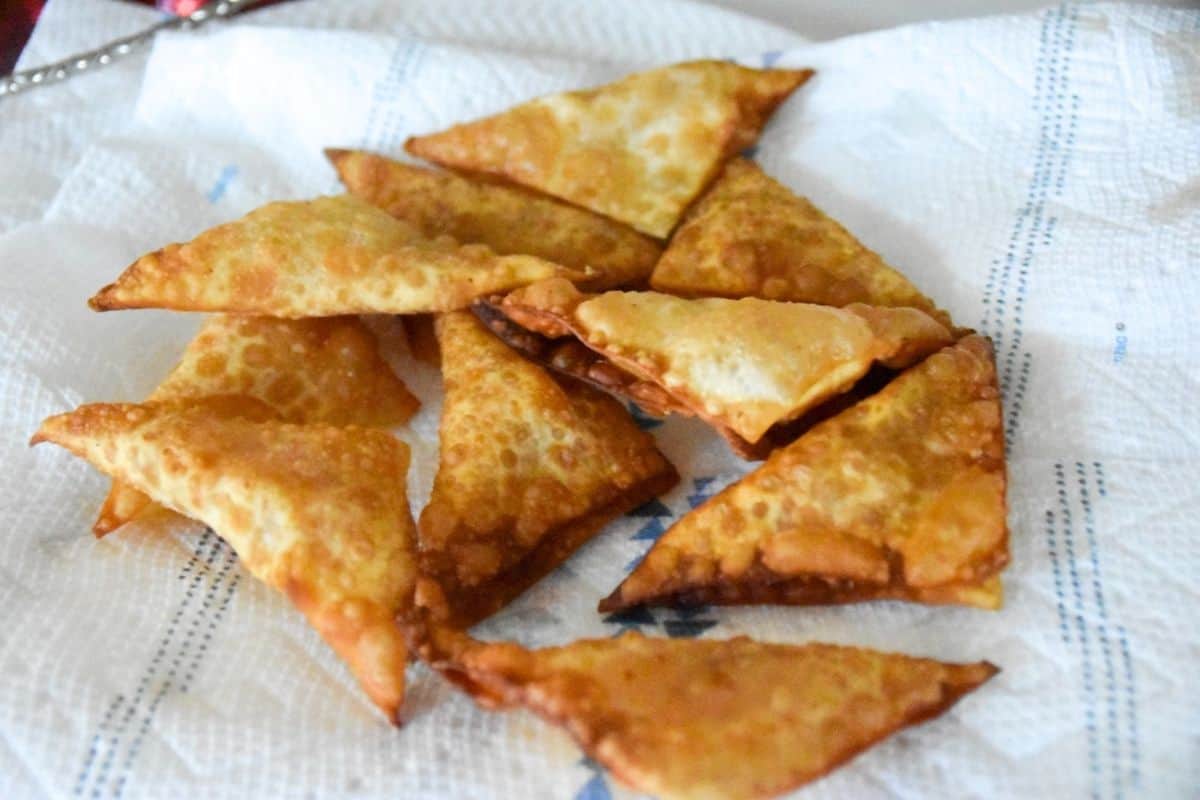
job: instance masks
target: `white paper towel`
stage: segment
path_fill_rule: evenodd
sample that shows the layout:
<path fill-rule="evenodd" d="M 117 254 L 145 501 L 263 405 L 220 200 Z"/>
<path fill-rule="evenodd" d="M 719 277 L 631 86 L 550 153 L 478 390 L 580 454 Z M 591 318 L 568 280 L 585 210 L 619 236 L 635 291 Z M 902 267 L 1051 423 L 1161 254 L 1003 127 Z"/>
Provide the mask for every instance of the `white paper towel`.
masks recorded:
<path fill-rule="evenodd" d="M 0 503 L 11 529 L 0 542 L 0 797 L 534 797 L 595 799 L 626 794 L 556 731 L 526 713 L 485 714 L 423 669 L 414 667 L 403 730 L 382 723 L 340 663 L 281 597 L 244 576 L 220 540 L 194 529 L 163 537 L 135 527 L 96 543 L 86 531 L 107 482 L 60 450 L 23 448 L 41 418 L 88 400 L 142 398 L 166 372 L 199 322 L 194 316 L 152 311 L 93 315 L 83 301 L 138 254 L 237 216 L 266 201 L 337 191 L 320 147 L 358 145 L 396 153 L 404 137 L 499 109 L 535 94 L 607 80 L 634 66 L 690 55 L 743 56 L 748 64 L 815 65 L 820 74 L 778 112 L 757 152 L 766 169 L 840 219 L 956 316 L 995 338 L 1009 436 L 1013 565 L 1006 571 L 1007 607 L 997 613 L 881 602 L 842 608 L 716 608 L 687 613 L 657 609 L 617 622 L 593 610 L 667 524 L 745 470 L 701 424 L 673 419 L 652 429 L 685 478 L 672 494 L 614 525 L 480 632 L 540 646 L 637 626 L 649 634 L 725 636 L 743 632 L 774 641 L 830 640 L 958 660 L 989 658 L 1005 671 L 942 719 L 891 739 L 801 793 L 806 797 L 1193 797 L 1200 786 L 1200 695 L 1189 673 L 1200 660 L 1195 612 L 1200 575 L 1195 533 L 1200 342 L 1190 318 L 1200 287 L 1200 13 L 1106 5 L 1056 8 L 1034 15 L 907 28 L 783 52 L 727 47 L 678 21 L 664 29 L 609 17 L 595 48 L 581 7 L 561 24 L 531 28 L 529 55 L 517 55 L 522 36 L 448 43 L 407 35 L 244 25 L 159 39 L 129 123 L 87 146 L 39 221 L 0 235 L 0 464 Z M 436 467 L 437 380 L 432 371 L 404 359 L 400 371 L 427 404 L 404 436 L 417 447 L 410 494 L 419 510 Z M 22 192 L 1 184 L 0 204 Z"/>
<path fill-rule="evenodd" d="M 793 46 L 805 41 L 796 34 L 764 21 L 679 0 L 607 0 L 603 4 L 580 0 L 506 0 L 501 6 L 490 0 L 356 0 L 352 2 L 294 1 L 237 16 L 238 26 L 279 26 L 368 31 L 481 48 L 628 64 L 657 63 L 722 53 L 756 52 Z M 98 137 L 118 130 L 128 122 L 136 99 L 147 54 L 136 53 L 106 68 L 22 96 L 19 102 L 0 103 L 0 169 L 0 233 L 39 217 L 84 148 Z M 115 0 L 53 0 L 47 3 L 17 66 L 24 70 L 97 48 L 118 37 L 138 33 L 162 18 L 155 11 Z M 191 35 L 202 36 L 215 32 L 212 26 Z"/>

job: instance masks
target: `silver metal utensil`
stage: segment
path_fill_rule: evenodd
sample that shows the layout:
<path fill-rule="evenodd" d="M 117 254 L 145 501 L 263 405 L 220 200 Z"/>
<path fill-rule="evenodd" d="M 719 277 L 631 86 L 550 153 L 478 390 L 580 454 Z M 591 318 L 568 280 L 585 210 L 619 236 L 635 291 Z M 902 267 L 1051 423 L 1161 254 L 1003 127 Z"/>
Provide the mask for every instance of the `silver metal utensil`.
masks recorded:
<path fill-rule="evenodd" d="M 19 71 L 0 77 L 0 98 L 38 87 L 63 81 L 73 76 L 105 66 L 149 44 L 158 32 L 166 30 L 192 30 L 213 20 L 228 17 L 247 9 L 262 0 L 220 0 L 206 4 L 188 15 L 167 19 L 141 32 L 115 40 L 100 48 L 75 55 L 69 58 L 34 69 Z"/>

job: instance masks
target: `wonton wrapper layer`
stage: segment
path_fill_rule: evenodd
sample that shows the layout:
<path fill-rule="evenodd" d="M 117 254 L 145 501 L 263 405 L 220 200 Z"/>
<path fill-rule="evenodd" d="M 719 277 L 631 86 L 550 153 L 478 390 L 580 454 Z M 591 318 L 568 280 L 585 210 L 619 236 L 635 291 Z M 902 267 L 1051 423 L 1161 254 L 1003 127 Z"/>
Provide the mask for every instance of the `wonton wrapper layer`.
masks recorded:
<path fill-rule="evenodd" d="M 220 311 L 295 318 L 364 313 L 415 313 L 463 308 L 480 295 L 512 289 L 552 276 L 583 277 L 533 256 L 498 256 L 482 245 L 460 245 L 447 238 L 432 240 L 422 237 L 416 228 L 359 199 L 348 195 L 297 202 L 270 203 L 235 221 L 212 228 L 187 244 L 173 244 L 140 258 L 88 302 L 94 310 L 153 307 L 187 311 Z"/>
<path fill-rule="evenodd" d="M 657 291 L 688 296 L 753 297 L 837 306 L 859 303 L 880 306 L 918 308 L 950 328 L 950 318 L 903 276 L 805 198 L 799 197 L 764 173 L 754 162 L 735 158 L 686 218 L 652 273 L 651 284 Z"/>
<path fill-rule="evenodd" d="M 407 422 L 420 404 L 380 355 L 375 335 L 356 317 L 293 320 L 214 314 L 188 346 L 180 363 L 148 399 L 156 401 L 237 393 L 261 400 L 276 410 L 284 421 L 389 426 Z M 115 481 L 92 528 L 99 537 L 121 526 L 153 506 L 149 498 L 132 487 Z"/>
<path fill-rule="evenodd" d="M 456 169 L 500 176 L 619 220 L 651 235 L 665 239 L 693 199 L 698 196 L 728 158 L 753 144 L 774 109 L 811 76 L 811 70 L 756 70 L 720 61 L 694 61 L 638 73 L 601 87 L 538 98 L 491 117 L 455 126 L 447 131 L 409 139 L 405 148 L 414 155 Z"/>
<path fill-rule="evenodd" d="M 415 226 L 427 239 L 447 235 L 462 243 L 481 243 L 499 254 L 529 254 L 590 274 L 580 285 L 594 291 L 630 284 L 644 284 L 662 251 L 659 243 L 627 226 L 596 214 L 520 188 L 483 182 L 406 164 L 365 151 L 326 150 L 344 185 L 354 195 Z"/>
<path fill-rule="evenodd" d="M 285 593 L 348 665 L 369 696 L 394 721 L 403 698 L 407 647 L 393 619 L 409 605 L 415 580 L 414 547 L 415 533 L 406 498 L 408 447 L 386 432 L 352 427 L 299 426 L 272 421 L 258 422 L 214 412 L 211 400 L 188 406 L 177 401 L 168 403 L 87 405 L 45 421 L 32 442 L 53 441 L 115 478 L 128 483 L 167 507 L 207 524 L 231 545 L 252 575 Z"/>
<path fill-rule="evenodd" d="M 609 396 L 574 381 L 561 383 L 540 367 L 525 360 L 492 334 L 468 312 L 456 312 L 441 316 L 437 322 L 446 391 L 440 428 L 441 458 L 430 501 L 420 517 L 422 571 L 441 583 L 446 607 L 440 610 L 456 625 L 466 626 L 495 612 L 567 558 L 612 519 L 670 489 L 679 479 L 674 469 L 656 449 L 652 437 L 638 428 L 624 408 Z"/>
<path fill-rule="evenodd" d="M 899 369 L 952 342 L 952 336 L 944 327 L 917 309 L 872 307 L 856 304 L 843 308 L 745 298 L 738 300 L 707 298 L 690 300 L 653 292 L 612 292 L 591 296 L 582 295 L 564 280 L 551 280 L 519 290 L 490 305 L 518 325 L 550 339 L 572 335 L 602 359 L 566 347 L 541 356 L 552 366 L 629 397 L 651 413 L 662 414 L 672 411 L 700 417 L 721 432 L 741 455 L 762 457 L 755 445 L 775 426 L 792 421 L 827 400 L 847 391 L 876 363 Z M 503 324 L 493 327 L 528 352 L 538 348 Z"/>
<path fill-rule="evenodd" d="M 648 638 L 633 631 L 616 638 L 577 641 L 565 646 L 530 651 L 513 643 L 483 644 L 451 631 L 434 630 L 418 651 L 438 669 L 489 709 L 523 706 L 567 730 L 583 749 L 633 788 L 663 798 L 758 798 L 775 796 L 817 778 L 902 728 L 937 716 L 998 672 L 988 663 L 954 664 L 862 649 L 821 644 L 791 645 L 761 643 L 745 637 L 723 640 Z"/>
<path fill-rule="evenodd" d="M 904 373 L 881 392 L 816 427 L 790 445 L 775 451 L 763 466 L 680 519 L 657 542 L 635 570 L 600 607 L 606 611 L 644 604 L 837 603 L 883 598 L 997 608 L 1001 601 L 998 573 L 1008 561 L 1005 460 L 998 387 L 989 340 L 971 335 Z"/>

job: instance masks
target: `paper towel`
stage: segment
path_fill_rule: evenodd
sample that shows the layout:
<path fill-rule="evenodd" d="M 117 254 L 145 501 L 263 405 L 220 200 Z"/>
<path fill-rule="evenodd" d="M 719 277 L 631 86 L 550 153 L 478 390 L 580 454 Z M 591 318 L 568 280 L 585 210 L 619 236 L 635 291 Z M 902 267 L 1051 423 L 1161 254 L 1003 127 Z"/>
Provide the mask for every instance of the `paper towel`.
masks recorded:
<path fill-rule="evenodd" d="M 356 0 L 352 2 L 294 1 L 238 15 L 237 26 L 279 26 L 370 31 L 476 47 L 632 65 L 784 48 L 804 42 L 800 36 L 767 22 L 678 0 L 609 0 L 600 4 L 580 0 L 508 0 L 499 6 L 491 0 Z M 0 103 L 0 153 L 24 156 L 0 160 L 0 198 L 0 233 L 39 217 L 84 148 L 98 137 L 118 130 L 129 121 L 148 54 L 137 52 L 106 68 L 22 95 L 20 101 Z M 18 64 L 18 69 L 33 68 L 97 48 L 117 38 L 143 31 L 162 18 L 152 10 L 113 0 L 53 0 L 47 3 Z M 190 35 L 205 36 L 232 22 L 213 24 Z"/>
<path fill-rule="evenodd" d="M 1007 606 L 997 613 L 881 602 L 841 608 L 713 608 L 684 613 L 659 609 L 616 621 L 593 609 L 668 524 L 747 469 L 694 420 L 644 421 L 685 477 L 673 493 L 616 523 L 479 632 L 538 646 L 637 627 L 652 635 L 723 637 L 742 632 L 773 641 L 829 640 L 956 660 L 991 659 L 1004 672 L 941 719 L 890 739 L 801 793 L 803 797 L 1192 797 L 1200 783 L 1200 695 L 1189 674 L 1200 658 L 1200 635 L 1193 617 L 1200 577 L 1195 532 L 1199 337 L 1188 313 L 1200 299 L 1194 267 L 1200 259 L 1200 13 L 1143 7 L 1069 5 L 1032 15 L 912 27 L 819 45 L 755 52 L 699 35 L 709 56 L 741 55 L 751 65 L 815 66 L 820 74 L 778 112 L 756 153 L 767 170 L 829 211 L 951 312 L 996 340 L 1009 444 L 1013 565 L 1006 571 Z M 620 57 L 576 58 L 571 49 L 467 38 L 449 44 L 418 36 L 247 25 L 159 38 L 128 125 L 88 145 L 40 219 L 0 237 L 1 504 L 12 528 L 0 544 L 0 797 L 496 797 L 599 798 L 628 795 L 556 730 L 525 713 L 487 714 L 416 666 L 402 731 L 384 724 L 334 656 L 279 595 L 243 576 L 228 548 L 198 528 L 163 536 L 137 526 L 96 543 L 86 531 L 107 482 L 60 450 L 23 448 L 41 418 L 86 400 L 142 398 L 168 370 L 199 321 L 193 316 L 151 311 L 93 315 L 83 300 L 140 253 L 235 217 L 266 201 L 338 190 L 319 148 L 338 144 L 397 152 L 403 139 L 549 91 L 606 81 L 631 66 L 698 53 L 678 43 L 690 30 L 633 26 L 625 39 L 614 16 L 606 42 L 626 41 Z M 404 436 L 416 447 L 410 495 L 419 509 L 436 468 L 437 374 L 404 358 L 399 370 L 426 404 Z"/>

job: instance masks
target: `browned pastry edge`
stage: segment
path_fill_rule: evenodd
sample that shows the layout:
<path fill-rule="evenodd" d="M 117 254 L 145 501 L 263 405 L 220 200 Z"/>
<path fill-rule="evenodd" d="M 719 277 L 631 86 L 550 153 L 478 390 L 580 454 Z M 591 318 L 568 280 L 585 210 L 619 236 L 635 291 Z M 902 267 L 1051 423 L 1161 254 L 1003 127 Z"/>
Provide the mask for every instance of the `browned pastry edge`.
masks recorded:
<path fill-rule="evenodd" d="M 678 483 L 679 476 L 674 467 L 664 459 L 664 469 L 626 490 L 608 503 L 582 516 L 550 529 L 536 546 L 518 562 L 482 584 L 456 588 L 440 585 L 429 601 L 444 624 L 465 629 L 496 613 L 562 563 L 610 521 L 668 491 Z M 429 576 L 436 575 L 436 569 L 422 557 L 422 572 Z"/>
<path fill-rule="evenodd" d="M 542 693 L 498 674 L 470 668 L 462 663 L 461 655 L 476 645 L 465 633 L 429 623 L 428 617 L 407 623 L 410 650 L 447 680 L 470 696 L 480 707 L 490 710 L 504 710 L 516 707 L 527 707 L 548 722 L 566 730 L 581 749 L 594 756 L 598 754 L 598 746 L 609 733 L 609 726 L 583 724 L 563 713 L 555 713 L 552 702 Z M 965 696 L 999 673 L 1001 669 L 989 661 L 976 662 L 986 673 L 977 679 L 944 680 L 939 683 L 940 695 L 936 702 L 911 708 L 899 724 L 882 731 L 876 736 L 836 754 L 822 772 L 803 776 L 779 790 L 781 794 L 824 777 L 881 741 L 909 727 L 939 717 Z M 618 760 L 600 758 L 610 772 L 628 786 L 639 786 L 638 776 L 624 774 Z"/>
<path fill-rule="evenodd" d="M 847 392 L 833 397 L 793 419 L 775 423 L 757 443 L 751 443 L 719 421 L 678 400 L 656 383 L 637 378 L 574 337 L 559 339 L 528 329 L 510 319 L 500 307 L 500 296 L 475 301 L 471 309 L 487 327 L 507 344 L 531 360 L 602 390 L 632 400 L 646 413 L 660 418 L 672 413 L 700 418 L 716 430 L 742 459 L 753 461 L 764 460 L 772 451 L 793 441 L 809 429 L 882 389 L 899 371 L 876 364 Z M 555 325 L 556 321 L 547 315 L 547 325 Z"/>
<path fill-rule="evenodd" d="M 815 574 L 782 576 L 757 562 L 735 581 L 719 580 L 710 584 L 662 594 L 635 602 L 624 602 L 619 587 L 597 605 L 600 613 L 620 612 L 640 606 L 690 607 L 708 605 L 793 605 L 798 606 L 847 604 L 875 600 L 904 600 L 931 604 L 967 605 L 995 610 L 998 606 L 982 605 L 964 596 L 964 591 L 986 588 L 987 583 L 999 574 L 1009 562 L 1009 551 L 1005 548 L 990 554 L 992 559 L 977 565 L 977 575 L 970 581 L 954 582 L 932 587 L 914 587 L 904 584 L 895 571 L 888 584 L 870 584 L 843 578 L 832 578 Z"/>

